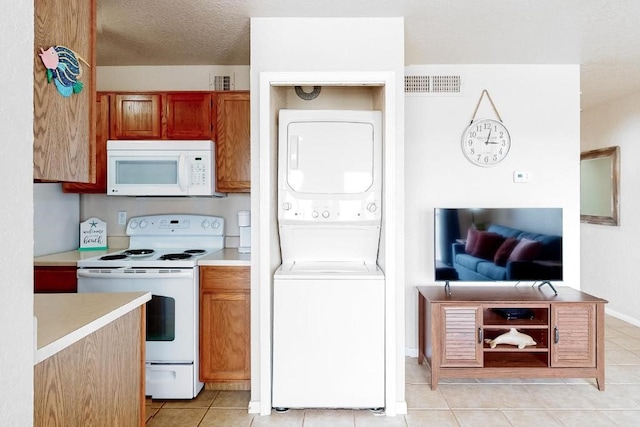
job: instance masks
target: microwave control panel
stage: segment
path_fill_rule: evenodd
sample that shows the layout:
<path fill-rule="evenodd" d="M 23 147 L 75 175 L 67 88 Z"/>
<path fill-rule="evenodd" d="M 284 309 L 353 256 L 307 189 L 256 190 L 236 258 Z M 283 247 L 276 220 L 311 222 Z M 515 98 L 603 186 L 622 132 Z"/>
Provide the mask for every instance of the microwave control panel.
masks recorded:
<path fill-rule="evenodd" d="M 197 162 L 197 161 L 191 164 L 190 185 L 195 186 L 202 186 L 207 185 L 207 177 L 206 164 L 203 162 Z"/>

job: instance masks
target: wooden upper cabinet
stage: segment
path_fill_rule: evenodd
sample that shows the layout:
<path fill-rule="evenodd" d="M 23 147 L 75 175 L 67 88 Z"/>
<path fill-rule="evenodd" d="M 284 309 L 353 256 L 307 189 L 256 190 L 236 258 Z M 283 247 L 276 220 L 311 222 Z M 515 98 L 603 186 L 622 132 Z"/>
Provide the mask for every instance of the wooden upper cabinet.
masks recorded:
<path fill-rule="evenodd" d="M 62 6 L 57 2 L 45 0 L 34 0 L 34 130 L 33 179 L 81 182 L 92 182 L 95 178 L 95 167 L 93 155 L 93 149 L 95 130 L 95 75 L 96 71 L 95 54 L 96 0 L 69 0 Z M 46 50 L 53 46 L 64 46 L 72 50 L 89 63 L 90 67 L 81 62 L 82 74 L 79 80 L 83 86 L 81 92 L 72 94 L 68 97 L 63 97 L 57 90 L 54 82 L 48 83 L 46 69 L 39 55 L 41 48 Z"/>
<path fill-rule="evenodd" d="M 210 139 L 212 130 L 211 121 L 211 93 L 204 93 L 195 92 L 193 93 L 167 93 L 164 98 L 166 103 L 166 139 Z"/>
<path fill-rule="evenodd" d="M 162 113 L 161 106 L 162 94 L 113 94 L 111 101 L 111 112 L 110 139 L 161 139 L 162 135 Z"/>
<path fill-rule="evenodd" d="M 73 183 L 65 182 L 62 186 L 64 192 L 73 193 L 106 193 L 107 189 L 106 172 L 107 165 L 106 150 L 107 141 L 109 136 L 109 96 L 106 94 L 98 94 L 96 101 L 96 125 L 95 150 L 95 168 L 96 172 L 95 183 Z"/>
<path fill-rule="evenodd" d="M 110 139 L 119 140 L 128 139 L 185 140 L 204 140 L 211 139 L 211 92 L 175 92 L 159 93 L 117 93 L 112 96 L 111 111 Z"/>
<path fill-rule="evenodd" d="M 250 98 L 248 91 L 215 93 L 215 135 L 214 139 L 216 144 L 216 174 L 217 178 L 216 189 L 221 192 L 250 192 L 250 179 L 251 175 L 250 164 Z"/>

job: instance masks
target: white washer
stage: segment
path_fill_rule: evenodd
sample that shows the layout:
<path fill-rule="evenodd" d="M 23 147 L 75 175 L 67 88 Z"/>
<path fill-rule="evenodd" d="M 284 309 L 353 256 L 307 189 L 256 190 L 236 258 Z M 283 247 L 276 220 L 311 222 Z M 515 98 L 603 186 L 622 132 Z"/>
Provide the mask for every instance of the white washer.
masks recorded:
<path fill-rule="evenodd" d="M 281 250 L 283 263 L 274 275 L 273 309 L 272 406 L 276 408 L 380 408 L 385 406 L 384 312 L 385 282 L 384 274 L 376 263 L 380 237 L 381 215 L 381 113 L 377 111 L 337 111 L 281 110 L 279 121 L 278 213 Z"/>
<path fill-rule="evenodd" d="M 384 408 L 384 273 L 375 265 L 367 265 L 363 263 L 309 262 L 282 265 L 276 273 L 274 287 L 273 384 L 272 407 L 299 408 Z"/>

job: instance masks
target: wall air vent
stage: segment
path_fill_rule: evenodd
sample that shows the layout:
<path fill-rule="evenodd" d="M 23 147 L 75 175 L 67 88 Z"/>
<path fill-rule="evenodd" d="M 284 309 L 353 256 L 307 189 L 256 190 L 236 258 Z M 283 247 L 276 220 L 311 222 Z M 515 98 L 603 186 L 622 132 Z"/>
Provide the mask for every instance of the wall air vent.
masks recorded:
<path fill-rule="evenodd" d="M 462 91 L 462 81 L 461 76 L 457 75 L 405 75 L 405 94 L 409 95 L 436 96 L 452 96 L 461 95 Z"/>
<path fill-rule="evenodd" d="M 214 75 L 216 76 L 210 76 L 210 87 L 215 91 L 226 91 L 231 90 L 231 76 Z"/>

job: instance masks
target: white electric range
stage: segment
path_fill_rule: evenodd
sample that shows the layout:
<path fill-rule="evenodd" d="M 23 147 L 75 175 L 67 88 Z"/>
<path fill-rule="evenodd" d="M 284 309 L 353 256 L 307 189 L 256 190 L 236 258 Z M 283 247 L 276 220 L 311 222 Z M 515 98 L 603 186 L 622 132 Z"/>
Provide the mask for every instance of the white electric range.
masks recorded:
<path fill-rule="evenodd" d="M 198 379 L 199 371 L 198 350 L 199 278 L 198 259 L 224 248 L 224 218 L 214 216 L 176 214 L 172 215 L 153 215 L 131 218 L 125 230 L 130 239 L 129 249 L 78 261 L 78 292 L 122 292 L 147 291 L 152 293 L 152 299 L 146 304 L 146 377 L 145 394 L 157 399 L 189 399 L 195 397 L 204 385 Z"/>

